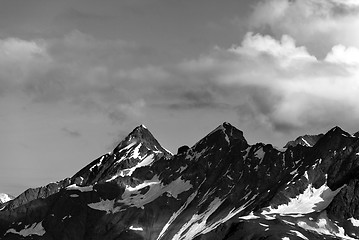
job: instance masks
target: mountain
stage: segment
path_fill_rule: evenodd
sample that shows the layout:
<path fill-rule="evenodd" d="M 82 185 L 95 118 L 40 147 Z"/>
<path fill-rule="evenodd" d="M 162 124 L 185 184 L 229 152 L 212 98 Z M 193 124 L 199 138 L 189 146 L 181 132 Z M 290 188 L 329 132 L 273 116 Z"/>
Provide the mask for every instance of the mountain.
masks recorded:
<path fill-rule="evenodd" d="M 270 144 L 259 143 L 249 146 L 242 132 L 228 123 L 223 123 L 191 147 L 185 146 L 179 147 L 177 154 L 173 155 L 161 146 L 146 127 L 140 126 L 135 129 L 111 152 L 104 155 L 93 161 L 71 177 L 41 188 L 28 190 L 7 204 L 0 212 L 0 239 L 87 239 L 206 240 L 213 240 L 308 239 L 312 240 L 327 239 L 359 239 L 359 139 L 338 127 L 332 129 L 308 146 L 294 143 L 281 152 Z"/>
<path fill-rule="evenodd" d="M 300 145 L 310 147 L 314 146 L 316 143 L 324 134 L 320 134 L 316 135 L 306 135 L 300 136 L 294 140 L 293 141 L 289 141 L 284 147 L 284 148 L 288 148 L 289 146 L 293 146 Z"/>

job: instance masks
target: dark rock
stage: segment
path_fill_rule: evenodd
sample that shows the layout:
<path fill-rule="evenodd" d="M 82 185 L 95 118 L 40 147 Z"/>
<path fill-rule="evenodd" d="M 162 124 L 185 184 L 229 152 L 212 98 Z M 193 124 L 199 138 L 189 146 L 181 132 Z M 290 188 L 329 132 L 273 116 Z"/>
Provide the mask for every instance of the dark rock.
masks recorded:
<path fill-rule="evenodd" d="M 185 146 L 180 146 L 182 147 L 178 148 L 177 155 L 179 155 L 187 152 L 190 148 L 186 145 L 183 145 Z"/>
<path fill-rule="evenodd" d="M 113 151 L 98 158 L 82 169 L 71 178 L 36 189 L 29 189 L 7 205 L 0 213 L 0 239 L 126 239 L 162 240 L 169 239 L 194 239 L 198 240 L 247 239 L 255 240 L 266 239 L 339 239 L 339 226 L 350 237 L 357 238 L 359 232 L 350 219 L 359 219 L 359 138 L 350 135 L 337 126 L 324 135 L 306 135 L 288 145 L 285 151 L 279 151 L 270 144 L 259 143 L 249 146 L 242 132 L 228 123 L 223 123 L 193 146 L 181 146 L 175 156 L 164 149 L 144 126 L 140 126 L 133 130 Z M 269 215 L 269 209 L 276 209 L 304 197 L 314 207 L 307 213 L 298 206 L 293 206 L 293 213 Z M 328 223 L 323 228 L 327 234 L 319 234 L 302 227 L 304 223 L 313 228 L 319 227 L 317 222 Z M 33 235 L 22 236 L 25 232 Z M 318 193 L 322 188 L 327 191 Z"/>

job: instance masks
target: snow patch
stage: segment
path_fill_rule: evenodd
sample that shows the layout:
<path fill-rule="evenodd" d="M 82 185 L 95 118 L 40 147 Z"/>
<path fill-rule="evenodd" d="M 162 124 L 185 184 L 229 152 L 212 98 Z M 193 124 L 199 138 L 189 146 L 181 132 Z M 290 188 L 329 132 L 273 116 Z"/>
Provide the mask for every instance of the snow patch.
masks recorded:
<path fill-rule="evenodd" d="M 352 218 L 347 219 L 350 220 L 353 226 L 358 227 L 359 227 L 359 220 L 352 217 Z"/>
<path fill-rule="evenodd" d="M 9 195 L 4 193 L 0 193 L 0 203 L 4 203 L 12 200 Z"/>
<path fill-rule="evenodd" d="M 144 182 L 134 187 L 128 186 L 127 184 L 125 191 L 119 200 L 101 200 L 100 202 L 92 203 L 88 204 L 89 207 L 95 209 L 108 212 L 106 213 L 115 213 L 121 210 L 121 206 L 115 207 L 115 203 L 122 203 L 128 206 L 140 208 L 144 208 L 144 204 L 145 205 L 153 201 L 159 197 L 164 193 L 169 193 L 172 197 L 177 198 L 180 193 L 184 192 L 189 190 L 192 186 L 189 181 L 185 181 L 180 177 L 167 185 L 163 185 L 159 180 L 156 174 L 151 180 L 147 180 Z M 149 186 L 149 188 L 143 195 L 140 191 Z"/>
<path fill-rule="evenodd" d="M 142 167 L 147 166 L 153 163 L 154 159 L 154 154 L 151 154 L 147 156 L 141 161 L 136 165 L 135 166 L 128 169 L 121 170 L 121 173 L 120 171 L 119 176 L 123 176 L 121 177 L 127 176 L 131 176 L 134 171 L 138 168 Z M 139 154 L 135 152 L 132 156 L 136 156 L 137 159 L 139 155 Z M 135 151 L 137 149 L 136 147 Z"/>
<path fill-rule="evenodd" d="M 119 152 L 122 152 L 133 147 L 136 143 L 134 140 L 133 142 L 132 142 L 128 145 L 120 150 Z"/>
<path fill-rule="evenodd" d="M 62 218 L 62 222 L 63 221 L 67 219 L 69 219 L 73 216 L 70 215 L 69 216 L 65 216 Z"/>
<path fill-rule="evenodd" d="M 260 164 L 263 159 L 265 155 L 265 152 L 264 152 L 262 147 L 258 149 L 254 154 L 254 156 L 258 158 L 259 159 L 261 159 Z"/>
<path fill-rule="evenodd" d="M 92 166 L 89 170 L 90 171 L 94 171 L 92 170 L 96 167 L 99 167 L 102 163 L 103 160 L 105 156 L 104 154 L 100 159 L 98 163 Z"/>
<path fill-rule="evenodd" d="M 93 187 L 92 185 L 81 187 L 83 186 L 78 186 L 75 184 L 73 184 L 68 186 L 67 185 L 66 190 L 77 190 L 83 192 L 88 192 L 93 191 Z"/>
<path fill-rule="evenodd" d="M 127 186 L 125 191 L 122 196 L 122 200 L 117 201 L 125 204 L 141 208 L 146 204 L 151 202 L 160 196 L 164 193 L 167 192 L 176 199 L 180 193 L 187 191 L 192 188 L 190 181 L 185 181 L 180 177 L 175 180 L 167 185 L 164 186 L 159 180 L 156 174 L 152 179 L 145 182 L 133 188 L 134 187 Z M 149 190 L 144 194 L 142 194 L 138 191 L 148 186 L 150 186 Z"/>
<path fill-rule="evenodd" d="M 42 222 L 38 222 L 40 223 L 34 223 L 31 225 L 26 225 L 24 229 L 20 230 L 19 232 L 12 228 L 7 230 L 8 231 L 4 234 L 12 233 L 20 235 L 25 237 L 33 235 L 43 236 L 45 234 L 45 230 L 42 225 Z"/>
<path fill-rule="evenodd" d="M 198 215 L 199 214 L 194 214 L 190 220 L 182 226 L 182 228 L 173 236 L 172 240 L 182 240 L 193 239 L 197 236 L 211 231 L 210 227 L 206 226 L 207 221 L 210 216 L 212 215 L 222 203 L 223 201 L 219 198 L 215 198 L 211 203 L 205 212 L 202 213 Z"/>
<path fill-rule="evenodd" d="M 303 235 L 303 234 L 298 231 L 294 230 L 290 230 L 290 232 L 294 233 L 295 235 L 305 240 L 310 240 L 308 238 Z"/>
<path fill-rule="evenodd" d="M 143 231 L 143 228 L 142 227 L 138 227 L 130 226 L 129 229 L 135 231 Z"/>
<path fill-rule="evenodd" d="M 195 192 L 191 194 L 184 205 L 182 205 L 180 209 L 174 213 L 173 213 L 171 217 L 165 225 L 161 231 L 157 239 L 155 240 L 160 240 L 163 236 L 167 230 L 168 228 L 176 219 L 182 212 L 183 210 L 187 208 L 188 205 L 192 202 L 196 195 L 197 195 L 198 191 L 195 191 Z"/>
<path fill-rule="evenodd" d="M 117 212 L 115 206 L 114 208 L 115 200 L 109 200 L 105 199 L 107 200 L 101 200 L 100 202 L 92 203 L 88 204 L 88 208 L 89 206 L 90 208 L 102 211 L 106 211 L 107 214 Z"/>
<path fill-rule="evenodd" d="M 238 217 L 238 219 L 245 220 L 258 219 L 261 217 L 254 215 L 253 210 L 249 215 Z"/>
<path fill-rule="evenodd" d="M 304 138 L 301 138 L 301 139 L 304 143 L 306 146 L 311 147 L 311 144 L 307 142 Z"/>
<path fill-rule="evenodd" d="M 300 227 L 306 230 L 318 233 L 319 234 L 323 234 L 332 236 L 339 237 L 342 239 L 348 239 L 353 240 L 355 239 L 350 237 L 345 234 L 345 230 L 341 227 L 338 226 L 327 217 L 327 215 L 326 211 L 323 211 L 319 216 L 316 222 L 307 220 L 298 221 L 297 224 Z"/>
<path fill-rule="evenodd" d="M 140 158 L 140 151 L 139 153 L 140 148 L 142 145 L 142 143 L 139 143 L 133 151 L 131 156 L 129 157 L 134 158 Z"/>
<path fill-rule="evenodd" d="M 236 215 L 244 210 L 247 206 L 253 202 L 258 195 L 253 195 L 251 199 L 246 202 L 245 204 L 238 208 L 233 208 L 227 215 L 227 216 L 215 222 L 210 225 L 206 225 L 208 219 L 221 205 L 225 199 L 215 198 L 211 203 L 205 212 L 201 214 L 194 214 L 190 220 L 185 224 L 182 227 L 174 236 L 171 240 L 182 240 L 193 239 L 199 235 L 208 233 L 217 228 L 221 224 L 225 223 Z"/>
<path fill-rule="evenodd" d="M 303 193 L 298 195 L 294 198 L 290 199 L 289 203 L 278 206 L 276 209 L 271 207 L 263 210 L 262 214 L 281 214 L 285 215 L 292 214 L 303 214 L 310 213 L 316 211 L 320 211 L 326 208 L 341 189 L 342 188 L 336 189 L 338 190 L 332 191 L 325 183 L 318 189 L 314 188 L 312 184 L 308 184 L 308 186 Z M 306 172 L 306 176 L 308 179 L 308 175 Z"/>

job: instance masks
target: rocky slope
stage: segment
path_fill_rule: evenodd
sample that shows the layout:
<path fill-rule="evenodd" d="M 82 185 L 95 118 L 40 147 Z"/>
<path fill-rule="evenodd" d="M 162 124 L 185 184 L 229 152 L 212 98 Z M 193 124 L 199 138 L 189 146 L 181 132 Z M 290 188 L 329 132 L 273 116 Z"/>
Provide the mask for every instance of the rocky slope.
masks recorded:
<path fill-rule="evenodd" d="M 316 135 L 306 135 L 300 136 L 294 140 L 293 141 L 289 141 L 284 147 L 284 148 L 288 148 L 290 146 L 303 145 L 301 146 L 313 147 L 320 138 L 323 137 L 324 134 L 320 134 Z"/>
<path fill-rule="evenodd" d="M 113 151 L 98 158 L 82 169 L 72 177 L 42 188 L 29 190 L 6 205 L 0 213 L 0 235 L 2 239 L 123 239 L 173 240 L 256 239 L 359 239 L 359 138 L 348 134 L 337 126 L 310 144 L 289 144 L 285 151 L 280 151 L 269 144 L 258 143 L 250 146 L 245 139 L 242 132 L 225 122 L 191 147 L 180 147 L 177 154 L 173 155 L 163 148 L 144 126 L 139 126 L 124 139 Z"/>

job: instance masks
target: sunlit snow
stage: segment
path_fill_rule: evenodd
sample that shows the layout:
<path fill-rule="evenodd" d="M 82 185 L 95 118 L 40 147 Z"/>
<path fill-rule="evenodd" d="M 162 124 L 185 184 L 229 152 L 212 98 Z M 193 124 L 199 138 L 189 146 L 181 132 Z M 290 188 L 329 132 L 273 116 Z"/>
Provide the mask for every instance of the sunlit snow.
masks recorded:
<path fill-rule="evenodd" d="M 93 191 L 93 187 L 92 185 L 88 186 L 78 186 L 75 184 L 73 184 L 66 187 L 67 190 L 78 190 L 82 192 L 86 192 Z"/>
<path fill-rule="evenodd" d="M 38 222 L 40 223 L 34 223 L 31 225 L 26 225 L 24 229 L 20 230 L 19 232 L 12 228 L 7 230 L 7 231 L 5 234 L 11 233 L 18 234 L 25 237 L 28 236 L 33 235 L 37 235 L 41 236 L 45 234 L 45 230 L 42 225 L 42 222 Z"/>
<path fill-rule="evenodd" d="M 103 159 L 104 159 L 105 155 L 101 157 L 97 164 L 94 165 L 88 170 L 93 171 L 95 167 L 99 167 L 102 163 Z"/>
<path fill-rule="evenodd" d="M 253 214 L 255 213 L 251 212 L 249 215 L 243 216 L 238 217 L 238 219 L 245 220 L 255 219 L 259 219 L 260 217 Z"/>
<path fill-rule="evenodd" d="M 310 240 L 308 238 L 303 235 L 303 234 L 298 231 L 294 230 L 290 230 L 290 232 L 294 233 L 294 234 L 302 239 L 306 240 Z"/>
<path fill-rule="evenodd" d="M 0 193 L 0 203 L 4 203 L 9 201 L 12 200 L 9 196 L 9 195 L 4 193 Z"/>
<path fill-rule="evenodd" d="M 138 227 L 130 226 L 129 229 L 135 231 L 143 231 L 143 228 L 142 227 Z"/>
<path fill-rule="evenodd" d="M 306 146 L 311 147 L 311 143 L 310 145 L 304 138 L 301 138 L 302 140 L 306 145 Z"/>
<path fill-rule="evenodd" d="M 263 210 L 262 214 L 294 214 L 292 213 L 299 214 L 303 214 L 310 213 L 315 211 L 319 211 L 326 208 L 330 203 L 335 196 L 342 188 L 336 189 L 338 190 L 333 191 L 326 185 L 328 184 L 323 184 L 320 188 L 316 189 L 310 182 L 304 192 L 291 199 L 287 204 L 283 204 L 275 208 L 269 207 Z"/>
<path fill-rule="evenodd" d="M 181 214 L 183 210 L 187 208 L 188 205 L 192 202 L 196 195 L 197 195 L 198 191 L 196 191 L 190 195 L 187 200 L 181 207 L 178 211 L 174 213 L 165 225 L 161 231 L 157 239 L 155 240 L 160 240 L 163 236 L 167 230 L 170 225 L 175 221 L 177 217 Z"/>
<path fill-rule="evenodd" d="M 332 236 L 339 237 L 342 239 L 348 239 L 353 240 L 355 239 L 350 237 L 345 234 L 345 230 L 341 227 L 338 226 L 327 217 L 326 211 L 323 211 L 320 215 L 316 222 L 307 220 L 302 220 L 297 222 L 297 225 L 303 229 L 318 233 L 319 234 L 331 235 Z"/>
<path fill-rule="evenodd" d="M 351 222 L 353 226 L 358 227 L 359 227 L 359 220 L 352 217 L 353 218 L 349 218 L 349 219 Z"/>
<path fill-rule="evenodd" d="M 185 224 L 182 227 L 173 237 L 172 240 L 182 240 L 193 239 L 200 234 L 204 233 L 207 227 L 206 224 L 208 219 L 217 209 L 222 203 L 222 200 L 219 198 L 215 198 L 211 203 L 205 212 L 204 212 L 200 214 L 194 214 L 190 220 Z"/>
<path fill-rule="evenodd" d="M 151 180 L 147 180 L 144 182 L 134 187 L 126 186 L 125 192 L 122 195 L 121 199 L 117 200 L 101 200 L 100 202 L 92 203 L 88 204 L 88 206 L 94 209 L 105 211 L 108 213 L 120 211 L 121 207 L 115 207 L 115 203 L 122 203 L 126 205 L 139 208 L 143 208 L 146 204 L 151 202 L 156 199 L 164 193 L 169 193 L 172 197 L 177 198 L 180 193 L 184 192 L 189 190 L 192 186 L 189 181 L 185 181 L 181 179 L 181 177 L 175 180 L 167 185 L 163 185 L 159 180 L 156 174 Z M 140 191 L 149 186 L 149 188 L 143 195 Z"/>
<path fill-rule="evenodd" d="M 125 169 L 120 172 L 119 175 L 120 176 L 124 177 L 125 176 L 131 176 L 134 171 L 138 168 L 150 165 L 154 160 L 154 154 L 151 154 L 146 157 L 140 162 L 136 165 L 135 166 L 128 169 Z M 139 157 L 138 153 L 137 153 L 132 156 L 134 156 Z"/>

